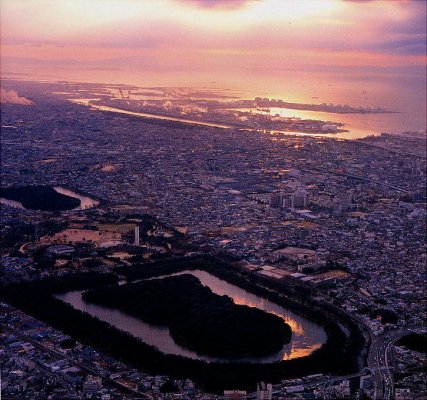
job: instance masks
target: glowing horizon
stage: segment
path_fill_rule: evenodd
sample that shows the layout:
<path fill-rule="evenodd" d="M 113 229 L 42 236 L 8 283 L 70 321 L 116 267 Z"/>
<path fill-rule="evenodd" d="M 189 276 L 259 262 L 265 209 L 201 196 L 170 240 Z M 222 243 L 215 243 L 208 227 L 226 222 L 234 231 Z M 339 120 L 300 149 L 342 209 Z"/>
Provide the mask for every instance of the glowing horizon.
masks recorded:
<path fill-rule="evenodd" d="M 382 0 L 174 0 L 1 0 L 1 63 L 3 76 L 12 73 L 51 76 L 90 81 L 100 80 L 115 83 L 137 83 L 173 85 L 208 85 L 213 82 L 235 89 L 272 93 L 280 86 L 296 100 L 308 98 L 302 86 L 319 87 L 325 94 L 324 100 L 329 99 L 329 87 L 339 81 L 342 88 L 349 90 L 360 88 L 360 82 L 364 83 L 366 89 L 387 87 L 386 99 L 403 89 L 416 91 L 415 96 L 423 101 L 425 96 L 420 90 L 426 79 L 426 2 L 405 0 L 388 1 Z M 342 93 L 337 100 L 348 101 Z"/>

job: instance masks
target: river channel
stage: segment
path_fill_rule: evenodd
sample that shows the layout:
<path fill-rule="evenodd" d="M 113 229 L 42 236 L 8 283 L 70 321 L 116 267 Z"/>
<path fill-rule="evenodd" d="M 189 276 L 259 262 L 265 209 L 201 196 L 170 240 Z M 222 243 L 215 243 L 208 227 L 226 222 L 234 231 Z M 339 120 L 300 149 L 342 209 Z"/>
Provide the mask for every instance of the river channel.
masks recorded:
<path fill-rule="evenodd" d="M 318 325 L 301 316 L 296 314 L 289 310 L 263 298 L 222 280 L 202 270 L 185 271 L 167 276 L 190 274 L 198 278 L 202 284 L 208 287 L 217 295 L 228 295 L 236 304 L 250 306 L 281 317 L 292 328 L 292 337 L 290 343 L 286 344 L 279 352 L 267 356 L 259 357 L 229 358 L 217 358 L 199 354 L 183 347 L 176 343 L 171 336 L 168 328 L 146 323 L 139 319 L 115 309 L 101 306 L 83 301 L 81 295 L 83 291 L 72 291 L 62 294 L 56 295 L 57 298 L 71 305 L 76 309 L 86 312 L 95 317 L 131 334 L 164 353 L 176 355 L 209 362 L 233 362 L 242 361 L 258 363 L 267 363 L 293 359 L 307 356 L 324 344 L 327 338 L 324 330 Z M 164 279 L 164 276 L 151 279 Z"/>

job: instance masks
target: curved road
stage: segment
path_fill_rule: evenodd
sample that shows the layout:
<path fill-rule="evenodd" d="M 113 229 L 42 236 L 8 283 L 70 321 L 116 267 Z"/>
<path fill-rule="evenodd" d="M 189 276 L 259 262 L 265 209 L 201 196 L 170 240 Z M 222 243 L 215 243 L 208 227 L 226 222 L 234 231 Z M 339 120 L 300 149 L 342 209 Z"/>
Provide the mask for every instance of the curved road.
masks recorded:
<path fill-rule="evenodd" d="M 404 335 L 412 331 L 406 329 L 402 329 L 397 331 L 387 333 L 375 338 L 371 345 L 368 358 L 368 366 L 372 373 L 374 388 L 374 399 L 379 400 L 389 400 L 393 399 L 394 391 L 394 387 L 393 374 L 391 370 L 392 366 L 390 364 L 391 351 L 396 341 L 397 341 Z"/>

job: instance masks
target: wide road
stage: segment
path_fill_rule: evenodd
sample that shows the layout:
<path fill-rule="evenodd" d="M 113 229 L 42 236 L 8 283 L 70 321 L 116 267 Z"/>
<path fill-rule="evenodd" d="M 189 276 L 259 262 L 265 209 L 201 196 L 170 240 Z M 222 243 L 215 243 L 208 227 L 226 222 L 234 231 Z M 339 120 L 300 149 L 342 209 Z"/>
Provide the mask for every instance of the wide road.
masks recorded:
<path fill-rule="evenodd" d="M 365 141 L 350 139 L 352 142 L 359 145 L 373 147 L 379 149 L 396 154 L 406 156 L 424 159 L 426 159 L 426 155 L 410 153 L 398 150 L 391 148 L 389 148 L 371 143 Z M 424 140 L 422 139 L 421 139 L 419 140 Z"/>
<path fill-rule="evenodd" d="M 394 344 L 404 335 L 418 330 L 414 328 L 413 329 L 403 328 L 383 334 L 378 336 L 374 336 L 372 330 L 361 317 L 349 313 L 341 308 L 337 307 L 340 310 L 357 321 L 362 329 L 369 338 L 370 345 L 367 360 L 367 366 L 371 372 L 372 376 L 374 393 L 374 400 L 391 400 L 394 396 L 394 385 L 393 376 L 390 363 L 391 354 Z"/>
<path fill-rule="evenodd" d="M 379 400 L 389 400 L 393 399 L 394 391 L 394 387 L 393 374 L 391 370 L 392 366 L 390 364 L 391 353 L 394 345 L 402 336 L 411 332 L 409 329 L 402 329 L 393 332 L 389 332 L 374 339 L 371 345 L 368 358 L 368 366 L 371 370 L 372 374 L 375 392 L 374 393 L 374 399 Z"/>
<path fill-rule="evenodd" d="M 338 172 L 326 169 L 319 167 L 314 167 L 309 170 L 309 169 L 300 168 L 301 171 L 313 172 L 314 171 L 341 176 L 354 179 L 372 183 L 378 185 L 380 185 L 399 192 L 406 193 L 410 193 L 409 190 L 391 185 L 381 181 L 373 180 L 369 178 L 345 173 Z"/>

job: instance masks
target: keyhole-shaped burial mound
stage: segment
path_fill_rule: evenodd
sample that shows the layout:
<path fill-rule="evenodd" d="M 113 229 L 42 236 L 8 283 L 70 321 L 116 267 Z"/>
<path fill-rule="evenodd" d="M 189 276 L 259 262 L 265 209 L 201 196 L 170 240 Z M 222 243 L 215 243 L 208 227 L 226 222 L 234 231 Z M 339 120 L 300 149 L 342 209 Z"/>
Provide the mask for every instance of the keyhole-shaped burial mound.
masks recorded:
<path fill-rule="evenodd" d="M 95 289 L 83 293 L 83 300 L 116 309 L 141 319 L 148 323 L 169 327 L 170 333 L 175 342 L 198 353 L 212 356 L 225 357 L 248 356 L 261 356 L 274 353 L 282 349 L 283 345 L 289 342 L 292 334 L 291 329 L 282 318 L 255 308 L 236 304 L 227 296 L 219 296 L 200 283 L 199 279 L 191 275 L 175 276 Z"/>

